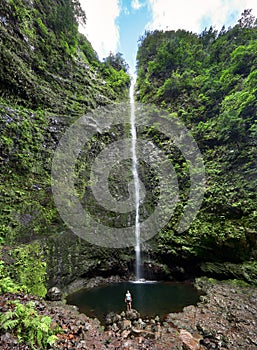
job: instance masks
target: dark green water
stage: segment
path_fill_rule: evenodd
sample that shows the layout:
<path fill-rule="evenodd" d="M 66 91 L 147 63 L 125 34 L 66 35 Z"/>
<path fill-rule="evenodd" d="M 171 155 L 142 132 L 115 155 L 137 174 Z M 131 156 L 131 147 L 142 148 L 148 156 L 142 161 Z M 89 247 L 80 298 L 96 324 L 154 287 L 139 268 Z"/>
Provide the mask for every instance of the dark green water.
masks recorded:
<path fill-rule="evenodd" d="M 119 313 L 127 308 L 124 301 L 125 294 L 128 289 L 131 292 L 133 300 L 131 307 L 139 311 L 142 317 L 146 316 L 153 317 L 157 315 L 162 318 L 168 313 L 182 311 L 183 307 L 190 305 L 196 304 L 199 299 L 199 293 L 191 284 L 187 283 L 162 282 L 154 283 L 143 283 L 124 282 L 88 289 L 83 289 L 71 295 L 67 299 L 67 303 L 77 305 L 80 311 L 91 317 L 96 317 L 102 321 L 103 321 L 105 315 L 113 311 Z"/>

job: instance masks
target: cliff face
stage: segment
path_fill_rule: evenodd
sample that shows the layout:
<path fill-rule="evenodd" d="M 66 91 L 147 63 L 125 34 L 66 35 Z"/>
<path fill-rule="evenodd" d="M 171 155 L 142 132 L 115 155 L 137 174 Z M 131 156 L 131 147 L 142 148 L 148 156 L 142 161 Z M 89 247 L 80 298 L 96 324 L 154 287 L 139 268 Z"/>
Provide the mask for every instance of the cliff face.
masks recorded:
<path fill-rule="evenodd" d="M 81 116 L 98 107 L 127 99 L 130 80 L 120 55 L 113 56 L 101 64 L 88 40 L 78 32 L 78 21 L 85 21 L 85 15 L 76 0 L 2 0 L 0 6 L 0 186 L 0 243 L 4 243 L 2 258 L 5 262 L 12 263 L 11 274 L 14 279 L 33 288 L 34 284 L 66 285 L 78 277 L 107 276 L 113 274 L 128 275 L 133 259 L 133 249 L 119 250 L 100 248 L 80 239 L 69 231 L 59 216 L 53 199 L 51 187 L 51 168 L 54 151 L 65 130 Z M 138 128 L 138 132 L 144 139 L 149 139 L 169 156 L 177 174 L 180 193 L 180 201 L 171 220 L 158 236 L 142 246 L 147 251 L 149 277 L 166 276 L 184 277 L 196 273 L 200 273 L 244 279 L 250 282 L 256 282 L 256 230 L 256 129 L 256 53 L 257 27 L 247 12 L 236 27 L 217 34 L 212 28 L 198 36 L 184 31 L 148 33 L 142 40 L 138 53 L 138 68 L 137 97 L 142 103 L 153 103 L 164 108 L 183 122 L 191 132 L 197 142 L 205 162 L 207 181 L 207 187 L 202 207 L 196 219 L 183 235 L 175 230 L 176 224 L 181 217 L 188 198 L 190 182 L 186 160 L 178 149 L 163 134 L 155 132 L 154 128 Z M 88 155 L 80 154 L 77 187 L 83 205 L 91 204 L 92 195 L 85 192 L 84 171 L 88 169 L 94 158 L 104 147 L 129 132 L 116 125 L 109 133 L 101 135 L 98 140 L 87 145 Z M 138 170 L 147 190 L 146 201 L 141 208 L 143 220 L 151 215 L 158 198 L 158 177 L 142 159 Z M 125 162 L 115 168 L 111 176 L 110 191 L 117 198 L 128 198 L 126 187 L 131 180 L 130 172 L 131 164 Z M 92 210 L 109 225 L 116 223 L 116 218 L 95 205 Z M 125 227 L 128 222 L 132 222 L 134 213 L 130 213 L 132 217 L 119 215 L 119 227 Z M 18 246 L 15 251 L 8 246 Z M 42 285 L 39 294 L 44 294 Z"/>
<path fill-rule="evenodd" d="M 256 281 L 256 237 L 257 233 L 256 218 L 257 189 L 256 174 L 257 165 L 256 146 L 257 98 L 256 93 L 256 47 L 257 32 L 256 21 L 249 11 L 245 11 L 235 27 L 228 30 L 224 29 L 219 33 L 212 28 L 198 35 L 181 30 L 176 31 L 147 33 L 142 39 L 138 52 L 138 71 L 137 92 L 138 100 L 144 103 L 153 103 L 169 111 L 172 116 L 179 118 L 192 134 L 198 145 L 204 160 L 207 183 L 203 204 L 196 219 L 187 231 L 181 234 L 174 229 L 176 223 L 182 214 L 187 200 L 188 176 L 186 162 L 176 148 L 172 158 L 180 184 L 181 205 L 170 224 L 160 234 L 156 239 L 157 252 L 172 266 L 179 259 L 193 260 L 202 271 L 224 276 L 234 277 L 243 276 L 249 281 Z M 156 134 L 156 143 L 165 151 L 164 141 Z"/>
<path fill-rule="evenodd" d="M 2 0 L 0 6 L 0 16 L 1 64 L 1 96 L 16 104 L 24 105 L 28 108 L 49 110 L 54 113 L 75 115 L 101 104 L 116 100 L 123 94 L 128 82 L 128 78 L 124 71 L 118 71 L 99 63 L 96 54 L 87 39 L 78 32 L 78 21 L 85 20 L 85 16 L 76 1 L 67 0 L 63 1 L 54 0 L 32 1 L 8 1 Z M 116 80 L 115 89 L 109 84 L 108 76 Z"/>
<path fill-rule="evenodd" d="M 60 234 L 67 231 L 57 212 L 51 193 L 51 164 L 54 151 L 65 129 L 79 117 L 97 107 L 127 99 L 130 79 L 122 64 L 114 66 L 108 62 L 101 63 L 88 40 L 78 32 L 78 22 L 87 20 L 77 1 L 71 0 L 14 0 L 2 0 L 0 4 L 0 161 L 1 165 L 0 196 L 0 209 L 1 241 L 9 245 L 25 243 L 38 239 L 44 247 L 45 255 L 36 254 L 42 261 L 46 259 L 49 277 L 53 284 L 60 281 L 63 267 L 67 282 L 76 275 L 81 275 L 94 265 L 99 269 L 101 259 L 108 259 L 110 255 L 92 253 L 87 263 L 80 266 L 81 261 L 75 266 L 70 265 L 72 260 L 69 239 L 65 240 Z M 71 237 L 71 245 L 78 255 L 80 249 L 95 249 L 85 243 L 86 248 L 75 237 Z M 61 240 L 64 259 L 57 253 Z M 44 240 L 53 235 L 55 243 Z M 20 279 L 21 268 L 17 274 L 15 278 Z"/>

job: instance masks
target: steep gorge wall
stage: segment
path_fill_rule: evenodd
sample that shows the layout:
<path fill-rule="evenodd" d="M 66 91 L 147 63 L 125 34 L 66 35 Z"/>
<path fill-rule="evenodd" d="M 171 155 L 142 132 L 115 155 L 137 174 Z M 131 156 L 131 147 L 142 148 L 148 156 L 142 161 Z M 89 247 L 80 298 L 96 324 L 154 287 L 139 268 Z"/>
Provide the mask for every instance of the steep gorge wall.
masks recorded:
<path fill-rule="evenodd" d="M 204 159 L 207 183 L 203 203 L 195 221 L 191 225 L 189 229 L 182 233 L 177 232 L 174 228 L 183 212 L 187 197 L 188 183 L 187 161 L 174 146 L 168 145 L 161 135 L 155 134 L 156 144 L 169 154 L 169 148 L 173 147 L 171 159 L 175 167 L 180 185 L 181 204 L 170 223 L 152 242 L 152 255 L 165 262 L 172 268 L 177 265 L 179 261 L 195 271 L 221 277 L 240 278 L 256 283 L 257 263 L 256 189 L 257 185 L 256 124 L 257 120 L 256 71 L 256 44 L 257 32 L 256 21 L 249 11 L 245 11 L 235 28 L 224 29 L 219 33 L 212 28 L 198 35 L 181 30 L 173 31 L 148 33 L 142 38 L 137 56 L 138 66 L 137 94 L 139 102 L 152 103 L 169 111 L 170 115 L 180 119 L 191 132 L 197 143 Z"/>
<path fill-rule="evenodd" d="M 53 200 L 51 189 L 51 164 L 54 150 L 65 130 L 79 117 L 98 107 L 128 99 L 128 89 L 130 78 L 124 69 L 114 67 L 107 63 L 101 63 L 88 40 L 78 32 L 78 22 L 86 19 L 77 1 L 45 0 L 2 0 L 0 4 L 0 160 L 1 167 L 0 174 L 0 241 L 7 247 L 2 255 L 5 261 L 14 263 L 16 262 L 8 257 L 9 246 L 17 246 L 38 240 L 42 246 L 42 254 L 36 253 L 35 257 L 47 265 L 47 279 L 50 284 L 65 284 L 82 275 L 92 275 L 94 270 L 104 274 L 113 273 L 114 268 L 110 264 L 116 266 L 119 273 L 122 253 L 115 254 L 110 250 L 102 250 L 83 242 L 69 232 L 60 218 Z M 17 271 L 11 270 L 15 278 L 21 281 L 22 267 L 17 264 Z"/>
<path fill-rule="evenodd" d="M 133 249 L 112 249 L 97 247 L 79 238 L 69 231 L 59 216 L 51 192 L 51 164 L 54 150 L 64 132 L 76 119 L 94 109 L 126 99 L 128 95 L 129 76 L 124 71 L 100 62 L 87 39 L 78 33 L 78 20 L 83 20 L 83 13 L 73 9 L 71 1 L 45 0 L 25 1 L 3 0 L 0 5 L 0 131 L 0 161 L 1 165 L 0 200 L 0 239 L 4 244 L 2 258 L 13 266 L 11 271 L 15 279 L 33 282 L 34 277 L 47 271 L 45 283 L 63 287 L 78 278 L 100 275 L 107 277 L 114 274 L 129 276 L 128 268 L 133 266 Z M 139 47 L 137 94 L 139 100 L 144 103 L 154 103 L 180 118 L 191 131 L 201 150 L 206 166 L 207 186 L 203 205 L 195 221 L 185 233 L 179 234 L 174 228 L 182 214 L 186 202 L 190 183 L 185 159 L 172 143 L 167 141 L 163 135 L 152 130 L 137 130 L 143 138 L 149 139 L 168 154 L 177 172 L 181 202 L 169 224 L 152 240 L 143 244 L 145 264 L 147 271 L 146 277 L 183 278 L 198 274 L 203 274 L 244 279 L 249 282 L 256 282 L 256 136 L 256 27 L 236 27 L 228 32 L 221 33 L 219 37 L 211 30 L 200 37 L 183 31 L 147 34 Z M 143 160 L 140 167 L 140 175 L 148 191 L 142 211 L 145 219 L 153 212 L 158 193 L 158 180 Z M 120 133 L 128 130 L 115 129 L 89 146 L 88 158 L 81 158 L 81 178 L 84 173 L 83 163 L 87 165 L 102 147 L 119 139 Z M 129 165 L 124 163 L 113 172 L 114 185 L 111 189 L 114 195 L 126 198 L 126 186 L 130 180 Z M 28 255 L 27 243 L 40 241 L 41 249 L 31 244 L 31 258 L 25 269 L 23 263 Z M 13 246 L 18 246 L 19 253 L 12 254 Z M 82 196 L 84 181 L 78 184 Z M 34 256 L 39 263 L 32 269 Z M 129 217 L 121 220 L 120 225 L 126 224 Z M 90 197 L 83 196 L 84 206 Z M 94 207 L 101 216 L 101 208 Z M 106 214 L 106 221 L 113 219 Z"/>

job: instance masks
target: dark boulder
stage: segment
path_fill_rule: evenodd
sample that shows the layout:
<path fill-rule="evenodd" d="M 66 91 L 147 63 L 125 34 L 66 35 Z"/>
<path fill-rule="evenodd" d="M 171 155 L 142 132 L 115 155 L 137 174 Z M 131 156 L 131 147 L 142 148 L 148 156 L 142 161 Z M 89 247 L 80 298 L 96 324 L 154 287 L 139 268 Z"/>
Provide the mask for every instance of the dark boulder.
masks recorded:
<path fill-rule="evenodd" d="M 49 289 L 47 293 L 47 296 L 46 296 L 48 300 L 53 301 L 60 301 L 62 298 L 62 294 L 61 290 L 57 287 L 53 287 Z"/>

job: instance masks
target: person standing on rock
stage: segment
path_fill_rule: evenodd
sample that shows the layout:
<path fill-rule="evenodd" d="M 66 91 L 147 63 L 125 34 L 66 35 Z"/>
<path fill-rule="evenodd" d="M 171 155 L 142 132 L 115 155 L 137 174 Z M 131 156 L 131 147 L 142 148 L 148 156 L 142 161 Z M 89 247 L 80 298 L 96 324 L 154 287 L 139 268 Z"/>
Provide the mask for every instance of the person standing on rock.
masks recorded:
<path fill-rule="evenodd" d="M 125 296 L 125 302 L 127 306 L 127 311 L 130 311 L 132 306 L 132 297 L 128 289 Z"/>

